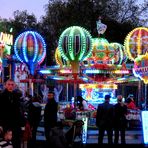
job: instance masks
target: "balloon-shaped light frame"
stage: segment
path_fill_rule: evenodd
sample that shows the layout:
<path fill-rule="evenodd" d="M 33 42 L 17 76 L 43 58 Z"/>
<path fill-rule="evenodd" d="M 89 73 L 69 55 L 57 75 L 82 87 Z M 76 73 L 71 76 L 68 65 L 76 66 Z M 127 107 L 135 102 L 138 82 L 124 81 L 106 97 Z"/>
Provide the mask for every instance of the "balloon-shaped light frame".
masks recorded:
<path fill-rule="evenodd" d="M 46 45 L 44 40 L 42 36 L 38 33 L 34 31 L 28 31 L 21 33 L 16 39 L 14 45 L 14 51 L 17 58 L 20 62 L 25 63 L 29 66 L 32 75 L 34 72 L 34 68 L 36 64 L 40 65 L 43 61 L 46 55 Z"/>
<path fill-rule="evenodd" d="M 148 53 L 148 28 L 144 27 L 139 27 L 134 29 L 126 36 L 124 44 L 127 51 L 127 54 L 130 60 L 131 59 L 133 62 L 135 58 L 139 56 L 137 55 L 145 55 L 146 53 L 147 51 Z"/>
<path fill-rule="evenodd" d="M 73 26 L 64 30 L 59 39 L 58 47 L 60 51 L 62 57 L 67 61 L 81 61 L 86 58 L 90 56 L 92 49 L 92 38 L 89 32 L 85 29 L 81 27 L 77 26 Z M 77 39 L 79 43 L 78 45 L 77 43 Z M 90 42 L 88 46 L 88 44 L 87 41 Z M 76 48 L 78 47 L 79 49 Z M 64 47 L 65 46 L 67 47 Z"/>
<path fill-rule="evenodd" d="M 62 67 L 65 65 L 66 66 L 68 66 L 68 63 L 66 62 L 69 62 L 64 59 L 63 58 L 61 55 L 61 54 L 58 48 L 56 48 L 55 55 L 55 59 L 56 63 Z"/>
<path fill-rule="evenodd" d="M 112 60 L 113 64 L 118 65 L 122 65 L 122 63 L 126 63 L 127 59 L 125 48 L 122 44 L 114 42 L 112 43 L 110 43 L 110 47 L 111 45 L 114 49 L 115 51 L 114 59 Z"/>
<path fill-rule="evenodd" d="M 89 32 L 85 29 L 81 27 L 77 26 L 72 26 L 64 30 L 60 36 L 58 44 L 58 48 L 60 52 L 60 53 L 63 58 L 64 59 L 70 63 L 72 69 L 73 75 L 75 72 L 75 74 L 79 73 L 79 63 L 81 62 L 88 57 L 89 57 L 92 51 L 92 38 Z"/>
<path fill-rule="evenodd" d="M 106 56 L 105 51 L 108 49 L 109 43 L 105 38 L 93 38 L 93 46 L 92 57 L 96 60 L 101 60 L 102 61 Z"/>

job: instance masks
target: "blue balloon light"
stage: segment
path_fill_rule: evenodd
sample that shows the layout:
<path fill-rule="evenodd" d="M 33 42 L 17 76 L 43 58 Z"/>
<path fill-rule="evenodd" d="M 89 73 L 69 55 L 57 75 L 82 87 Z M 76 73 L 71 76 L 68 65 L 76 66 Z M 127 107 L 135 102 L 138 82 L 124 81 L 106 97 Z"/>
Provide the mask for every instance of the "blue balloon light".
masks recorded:
<path fill-rule="evenodd" d="M 21 33 L 16 39 L 14 45 L 14 51 L 16 56 L 19 61 L 27 64 L 30 70 L 30 72 L 33 76 L 35 69 L 36 66 L 41 64 L 45 58 L 46 54 L 46 45 L 44 40 L 41 35 L 36 32 L 32 31 L 28 31 Z"/>

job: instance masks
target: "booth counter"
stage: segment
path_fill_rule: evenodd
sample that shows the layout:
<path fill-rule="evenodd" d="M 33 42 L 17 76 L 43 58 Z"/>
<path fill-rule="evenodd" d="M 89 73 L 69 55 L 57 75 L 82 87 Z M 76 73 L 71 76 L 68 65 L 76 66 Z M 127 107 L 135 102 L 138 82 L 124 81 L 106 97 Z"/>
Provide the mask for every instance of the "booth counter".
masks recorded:
<path fill-rule="evenodd" d="M 96 116 L 97 110 L 87 111 L 83 111 L 71 109 L 66 109 L 68 110 L 64 109 L 66 110 L 62 110 L 58 112 L 58 118 L 63 120 L 78 120 L 84 118 L 88 118 L 88 128 L 96 128 Z M 126 116 L 127 122 L 127 128 L 133 129 L 131 128 L 140 128 L 142 127 L 141 110 L 136 110 L 128 109 L 128 112 Z"/>

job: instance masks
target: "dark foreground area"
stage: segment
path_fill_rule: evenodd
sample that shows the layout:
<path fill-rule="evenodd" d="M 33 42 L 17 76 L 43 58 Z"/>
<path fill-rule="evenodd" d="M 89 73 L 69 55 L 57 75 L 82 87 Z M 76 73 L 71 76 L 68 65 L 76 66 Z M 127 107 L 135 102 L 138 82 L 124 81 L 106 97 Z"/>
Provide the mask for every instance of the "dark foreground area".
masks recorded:
<path fill-rule="evenodd" d="M 115 145 L 111 145 L 105 144 L 101 145 L 95 144 L 75 144 L 72 146 L 67 148 L 122 148 L 120 147 L 127 148 L 144 148 L 148 147 L 147 145 L 141 144 L 130 144 L 120 145 L 122 144 Z M 36 148 L 47 148 L 45 141 L 37 141 Z M 50 148 L 62 148 L 60 147 L 50 146 L 52 147 Z"/>

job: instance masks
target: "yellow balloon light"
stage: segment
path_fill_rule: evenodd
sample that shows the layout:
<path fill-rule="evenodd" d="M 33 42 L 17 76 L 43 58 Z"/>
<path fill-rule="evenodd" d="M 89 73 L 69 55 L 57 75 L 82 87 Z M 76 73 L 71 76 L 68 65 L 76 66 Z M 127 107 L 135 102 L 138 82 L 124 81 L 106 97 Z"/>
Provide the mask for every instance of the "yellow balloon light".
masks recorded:
<path fill-rule="evenodd" d="M 70 64 L 67 63 L 69 62 L 64 59 L 63 58 L 61 55 L 60 51 L 59 50 L 57 46 L 55 53 L 55 57 L 56 63 L 62 67 L 66 65 L 66 66 Z"/>
<path fill-rule="evenodd" d="M 139 56 L 137 55 L 145 55 L 148 51 L 148 28 L 144 27 L 140 27 L 136 28 L 133 30 L 126 36 L 124 44 L 125 44 L 125 47 L 127 51 L 127 54 L 130 60 L 131 59 L 133 61 L 135 61 L 133 60 Z"/>

